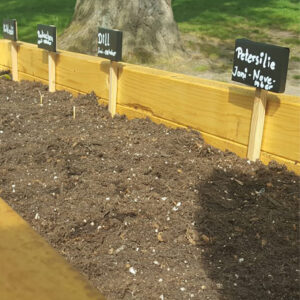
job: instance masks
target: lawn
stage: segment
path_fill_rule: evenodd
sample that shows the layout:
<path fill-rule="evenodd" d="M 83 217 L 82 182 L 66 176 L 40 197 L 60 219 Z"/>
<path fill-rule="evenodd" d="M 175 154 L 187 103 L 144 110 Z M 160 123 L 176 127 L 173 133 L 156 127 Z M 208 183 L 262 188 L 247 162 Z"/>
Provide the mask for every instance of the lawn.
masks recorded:
<path fill-rule="evenodd" d="M 246 37 L 251 33 L 258 36 L 262 34 L 265 29 L 275 29 L 300 33 L 300 0 L 217 0 L 213 1 L 201 0 L 173 0 L 173 7 L 175 18 L 178 23 L 180 30 L 184 32 L 196 32 L 205 35 L 222 39 L 234 39 L 238 37 Z"/>
<path fill-rule="evenodd" d="M 173 0 L 173 7 L 175 18 L 182 32 L 195 32 L 200 34 L 223 39 L 234 39 L 238 37 L 246 37 L 250 34 L 258 37 L 258 39 L 264 38 L 264 30 L 267 28 L 285 30 L 300 33 L 300 4 L 299 0 L 217 0 L 213 1 L 201 0 Z M 61 33 L 71 20 L 76 0 L 50 0 L 46 1 L 34 0 L 19 1 L 15 0 L 0 0 L 0 19 L 7 18 L 16 18 L 18 22 L 19 34 L 19 40 L 35 43 L 36 39 L 36 24 L 40 23 L 57 25 L 58 33 Z M 296 39 L 294 43 L 300 43 Z"/>
<path fill-rule="evenodd" d="M 36 25 L 40 23 L 43 24 L 56 25 L 59 34 L 67 27 L 71 20 L 74 10 L 76 0 L 66 0 L 62 1 L 58 0 L 49 0 L 45 1 L 37 0 L 6 0 L 0 0 L 0 19 L 9 18 L 17 19 L 18 25 L 19 39 L 27 42 L 36 43 Z M 0 37 L 2 38 L 2 31 L 1 29 Z"/>

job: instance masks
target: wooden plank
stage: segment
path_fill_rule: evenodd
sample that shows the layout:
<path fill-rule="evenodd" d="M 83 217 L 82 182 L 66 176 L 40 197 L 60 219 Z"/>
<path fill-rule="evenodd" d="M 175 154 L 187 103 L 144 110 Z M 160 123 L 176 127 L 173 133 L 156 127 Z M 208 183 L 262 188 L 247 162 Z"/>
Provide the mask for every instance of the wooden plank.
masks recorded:
<path fill-rule="evenodd" d="M 110 64 L 110 76 L 109 83 L 110 81 L 109 94 L 109 104 L 108 109 L 112 117 L 116 114 L 117 99 L 118 83 L 118 63 L 116 62 L 111 61 Z"/>
<path fill-rule="evenodd" d="M 140 115 L 161 119 L 179 126 L 190 127 L 200 131 L 208 136 L 212 136 L 224 141 L 231 145 L 238 145 L 247 146 L 249 136 L 254 90 L 250 88 L 178 74 L 128 64 L 120 63 L 117 103 L 117 112 L 120 105 L 128 112 L 139 111 Z M 264 137 L 262 143 L 262 151 L 272 155 L 290 160 L 299 161 L 300 153 L 300 98 L 283 94 L 268 93 L 268 101 L 265 120 Z M 65 88 L 74 93 L 87 93 L 94 90 L 97 96 L 104 102 L 109 98 L 109 61 L 99 58 L 60 50 L 59 59 L 60 59 L 59 74 L 56 69 L 56 85 L 58 89 Z M 47 65 L 43 66 L 43 58 L 34 45 L 22 43 L 19 54 L 23 51 L 24 57 L 19 65 L 19 74 L 21 66 L 23 72 L 46 80 L 48 74 Z M 6 42 L 0 41 L 0 51 L 7 44 Z M 244 151 L 239 151 L 241 156 Z"/>
<path fill-rule="evenodd" d="M 260 158 L 260 154 L 263 134 L 264 128 L 265 113 L 267 100 L 267 91 L 259 88 L 256 88 L 255 96 L 253 104 L 252 118 L 249 139 L 247 156 L 249 160 L 254 161 Z"/>
<path fill-rule="evenodd" d="M 48 85 L 48 80 L 39 78 L 22 72 L 19 72 L 19 79 L 20 81 L 25 80 L 37 82 L 40 82 L 45 85 Z"/>
<path fill-rule="evenodd" d="M 18 46 L 17 42 L 13 42 L 12 40 L 11 45 L 11 53 L 12 75 L 12 80 L 15 81 L 19 81 L 18 76 Z"/>
<path fill-rule="evenodd" d="M 243 145 L 224 139 L 218 137 L 204 132 L 200 132 L 205 142 L 223 151 L 228 150 L 234 153 L 243 158 L 246 158 L 247 154 L 247 147 Z M 142 109 L 136 109 L 121 105 L 117 105 L 117 113 L 121 115 L 126 115 L 129 119 L 140 118 L 144 118 L 148 117 L 154 122 L 158 124 L 162 124 L 169 127 L 174 128 L 188 128 L 179 124 L 162 119 L 153 115 L 147 111 L 143 111 Z M 261 159 L 263 163 L 267 165 L 270 161 L 274 160 L 281 164 L 285 164 L 289 170 L 294 172 L 300 176 L 300 163 L 277 156 L 263 151 L 261 153 Z M 99 100 L 99 103 L 104 105 L 108 102 Z"/>
<path fill-rule="evenodd" d="M 73 270 L 71 266 L 52 248 L 18 215 L 0 198 L 0 262 L 1 274 L 5 276 L 0 276 L 0 291 L 1 299 L 17 300 L 21 299 L 26 300 L 38 299 L 49 300 L 55 299 L 60 300 L 70 299 L 75 300 L 101 300 L 105 299 L 83 279 L 80 274 Z"/>
<path fill-rule="evenodd" d="M 168 127 L 173 128 L 182 128 L 189 129 L 188 127 L 154 116 L 148 111 L 144 111 L 143 109 L 136 109 L 121 105 L 117 105 L 117 113 L 121 115 L 126 115 L 128 119 L 141 118 L 145 118 L 147 117 L 157 124 L 162 124 Z M 205 142 L 223 151 L 228 150 L 235 153 L 241 157 L 246 158 L 247 150 L 247 146 L 243 145 L 224 139 L 218 137 L 202 131 L 201 134 Z M 195 128 L 190 128 L 195 130 Z"/>
<path fill-rule="evenodd" d="M 48 65 L 49 87 L 49 92 L 55 92 L 56 88 L 55 89 L 56 71 L 56 53 L 50 52 L 48 52 Z"/>
<path fill-rule="evenodd" d="M 62 51 L 57 57 L 56 66 L 56 84 L 68 87 L 74 89 L 83 93 L 89 93 L 93 91 L 99 96 L 108 100 L 109 96 L 109 61 L 107 60 L 95 57 L 90 57 L 86 55 L 79 55 Z"/>
<path fill-rule="evenodd" d="M 142 108 L 151 112 L 153 116 L 157 116 L 167 120 L 211 134 L 240 144 L 247 145 L 250 125 L 251 111 L 252 109 L 249 94 L 241 94 L 239 88 L 228 86 L 227 89 L 222 89 L 186 81 L 182 82 L 176 78 L 161 76 L 146 72 L 146 68 L 141 72 L 136 68 L 129 66 L 124 66 L 120 72 L 119 78 L 118 99 L 118 104 L 125 106 L 136 108 Z"/>
<path fill-rule="evenodd" d="M 18 68 L 20 72 L 48 81 L 48 54 L 46 50 L 40 49 L 35 45 L 24 43 L 19 43 L 19 51 Z"/>
<path fill-rule="evenodd" d="M 11 42 L 8 40 L 0 40 L 0 65 L 7 67 L 11 67 Z"/>
<path fill-rule="evenodd" d="M 262 151 L 266 152 L 291 160 L 300 162 L 300 97 L 276 94 L 268 95 L 268 99 L 266 111 L 264 134 L 262 145 Z"/>

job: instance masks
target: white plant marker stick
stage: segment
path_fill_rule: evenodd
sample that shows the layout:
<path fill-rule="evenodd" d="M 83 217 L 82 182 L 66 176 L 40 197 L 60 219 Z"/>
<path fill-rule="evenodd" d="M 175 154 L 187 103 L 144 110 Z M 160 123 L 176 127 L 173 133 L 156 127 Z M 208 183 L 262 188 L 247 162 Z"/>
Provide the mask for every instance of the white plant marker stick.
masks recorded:
<path fill-rule="evenodd" d="M 118 63 L 113 61 L 111 61 L 110 64 L 110 78 L 109 82 L 110 86 L 109 91 L 109 104 L 108 109 L 112 117 L 116 114 L 117 95 L 118 85 Z"/>
<path fill-rule="evenodd" d="M 55 76 L 56 70 L 55 66 L 56 58 L 56 53 L 52 52 L 48 52 L 48 58 L 49 76 L 49 92 L 55 92 L 56 89 L 55 84 Z"/>
<path fill-rule="evenodd" d="M 252 116 L 250 132 L 247 157 L 250 161 L 255 161 L 260 158 L 260 156 L 262 141 L 264 126 L 265 115 L 267 100 L 267 91 L 260 88 L 256 88 Z"/>
<path fill-rule="evenodd" d="M 40 106 L 43 106 L 43 100 L 44 94 L 43 96 L 39 90 L 40 98 Z"/>
<path fill-rule="evenodd" d="M 76 108 L 77 107 L 73 106 L 73 117 L 74 121 L 76 117 Z"/>

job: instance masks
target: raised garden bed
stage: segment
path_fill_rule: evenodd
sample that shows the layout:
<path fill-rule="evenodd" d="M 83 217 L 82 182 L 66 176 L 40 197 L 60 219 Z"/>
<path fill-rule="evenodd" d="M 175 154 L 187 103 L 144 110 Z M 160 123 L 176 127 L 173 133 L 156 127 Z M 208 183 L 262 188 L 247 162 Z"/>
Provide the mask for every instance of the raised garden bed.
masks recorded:
<path fill-rule="evenodd" d="M 73 265 L 81 272 L 109 299 L 297 299 L 299 295 L 299 250 L 297 243 L 299 232 L 299 177 L 274 162 L 267 167 L 259 163 L 251 163 L 229 152 L 222 152 L 204 143 L 198 133 L 179 129 L 175 130 L 156 125 L 148 120 L 137 120 L 129 121 L 124 117 L 111 118 L 105 107 L 98 106 L 96 97 L 92 95 L 82 96 L 76 99 L 66 92 L 48 93 L 46 87 L 38 83 L 17 83 L 0 79 L 0 195 Z M 76 119 L 72 118 L 74 105 L 76 109 Z"/>

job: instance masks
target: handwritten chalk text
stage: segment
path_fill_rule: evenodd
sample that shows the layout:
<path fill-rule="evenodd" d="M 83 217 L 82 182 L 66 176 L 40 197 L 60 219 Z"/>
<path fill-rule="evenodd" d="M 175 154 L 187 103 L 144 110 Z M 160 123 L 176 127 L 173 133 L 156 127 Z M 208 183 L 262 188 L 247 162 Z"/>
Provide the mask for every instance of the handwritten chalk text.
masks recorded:
<path fill-rule="evenodd" d="M 48 45 L 52 45 L 53 41 L 53 36 L 50 35 L 48 31 L 44 32 L 43 30 L 38 30 L 37 35 L 38 33 L 38 45 L 43 44 L 41 43 Z"/>
<path fill-rule="evenodd" d="M 266 52 L 262 52 L 258 55 L 253 54 L 249 53 L 249 51 L 247 47 L 245 51 L 244 51 L 242 47 L 237 47 L 235 51 L 237 52 L 237 59 L 244 61 L 250 64 L 253 63 L 257 66 L 261 66 L 264 68 L 270 68 L 271 70 L 275 70 L 276 66 L 276 64 Z"/>
<path fill-rule="evenodd" d="M 9 35 L 13 36 L 14 34 L 14 27 L 8 24 L 3 24 L 3 32 Z"/>

